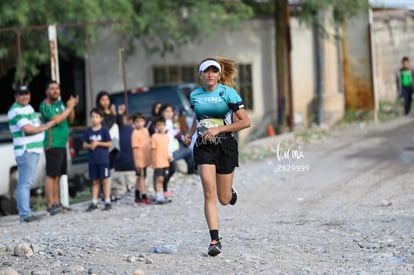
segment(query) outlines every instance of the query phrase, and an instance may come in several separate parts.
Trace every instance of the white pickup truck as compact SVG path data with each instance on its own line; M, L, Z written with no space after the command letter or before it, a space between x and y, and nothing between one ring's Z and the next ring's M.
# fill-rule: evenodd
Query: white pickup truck
M7 115L0 115L0 213L7 214L17 214L17 208L15 192L18 178L17 166L13 150L13 144L11 135L8 124ZM76 191L83 189L87 182L87 163L77 164L73 165L71 155L72 154L68 153L68 163L69 191L72 196L76 195ZM45 156L43 152L40 157L38 164L34 182L31 189L35 190L43 188L45 181ZM68 148L68 152L74 152L73 148ZM73 142L74 141L69 141L69 147Z

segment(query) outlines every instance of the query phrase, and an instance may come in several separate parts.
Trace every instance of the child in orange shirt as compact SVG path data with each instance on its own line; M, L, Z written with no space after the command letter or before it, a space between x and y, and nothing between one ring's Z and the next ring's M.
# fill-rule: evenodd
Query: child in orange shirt
M164 198L163 191L163 183L164 179L167 175L171 158L168 148L169 142L169 137L165 132L166 122L164 118L162 116L155 118L154 122L155 128L158 131L151 136L152 162L152 166L154 170L155 185L156 191L156 197L155 204L162 204L167 203L172 201L168 198Z
M146 178L147 174L147 167L151 165L151 140L148 129L144 127L146 122L144 116L140 113L136 113L131 116L134 129L131 139L131 144L133 151L133 156L137 174L135 196L135 203L151 204L152 200L147 197L145 183Z

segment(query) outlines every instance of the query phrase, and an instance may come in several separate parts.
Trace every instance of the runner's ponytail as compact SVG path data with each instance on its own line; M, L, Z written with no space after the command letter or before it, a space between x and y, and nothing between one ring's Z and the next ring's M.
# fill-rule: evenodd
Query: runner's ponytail
M235 82L238 72L235 66L235 61L231 59L224 58L218 57L213 58L222 65L222 73L219 82L223 84L224 85L229 86L233 88L235 88L236 83Z

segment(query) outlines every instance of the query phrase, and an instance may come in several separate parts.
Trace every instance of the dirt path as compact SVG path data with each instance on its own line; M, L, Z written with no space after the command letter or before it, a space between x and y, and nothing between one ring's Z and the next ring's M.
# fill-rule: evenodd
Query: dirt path
M169 205L135 206L131 193L115 204L113 211L85 213L86 204L73 205L75 212L45 218L38 223L20 224L17 216L0 218L0 266L12 268L22 274L132 274L136 269L148 274L369 274L412 274L414 270L414 248L413 167L403 150L412 144L414 129L412 120L401 119L390 123L365 129L351 129L331 132L329 137L317 143L300 148L289 142L283 149L302 150L302 155L292 155L287 159L280 161L275 152L273 157L259 161L243 163L237 171L235 183L239 192L239 200L235 207L220 207L220 218L223 253L215 258L205 256L209 237L203 214L203 203L201 186L197 177L179 176L171 187L176 194L175 200ZM24 242L33 246L35 254L29 257L15 257L12 251L18 242ZM153 254L152 247L162 244L174 244L178 246L178 254ZM294 165L309 165L309 171L291 172L278 170L283 165L287 167ZM272 148L276 148L279 141L275 139Z

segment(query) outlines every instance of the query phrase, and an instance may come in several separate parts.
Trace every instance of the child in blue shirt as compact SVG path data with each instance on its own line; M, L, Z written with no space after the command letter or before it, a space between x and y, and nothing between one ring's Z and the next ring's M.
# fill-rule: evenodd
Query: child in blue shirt
M109 149L112 145L112 143L109 131L106 127L102 126L102 123L104 116L103 112L99 108L95 108L90 111L90 118L93 125L85 131L82 139L83 143L83 148L88 150L89 176L92 181L92 201L86 211L91 211L97 209L98 198L100 190L100 184L102 183L105 196L105 206L104 210L108 210L112 209L110 195L110 181L109 183L110 172Z

